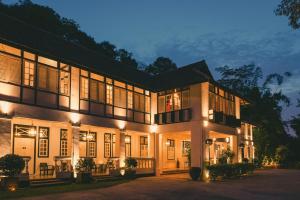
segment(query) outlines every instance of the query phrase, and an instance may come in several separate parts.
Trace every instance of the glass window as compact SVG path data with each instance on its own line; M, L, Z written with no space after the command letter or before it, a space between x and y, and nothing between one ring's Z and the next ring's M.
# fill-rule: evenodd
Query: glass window
M173 110L173 106L172 95L170 94L171 95L166 95L166 112L169 112Z
M58 85L58 73L57 69L52 68L41 64L38 64L38 88L41 89L52 92L57 93Z
M130 91L128 91L127 94L127 108L129 109L133 109L133 93Z
M122 88L114 87L114 106L120 107L122 108L126 108L126 90Z
M104 83L91 79L90 82L90 99L96 102L103 103L105 102L104 95L105 97L105 91L104 87L105 89Z
M174 98L174 110L180 110L181 108L181 93L180 92L176 92L176 94L175 92L173 96Z
M131 136L127 135L125 137L125 156L127 157L131 157Z
M111 104L112 106L113 102L113 89L112 85L106 85L106 102L107 104Z
M70 73L65 71L60 71L60 94L61 94L69 96L70 92Z
M158 99L158 113L162 113L165 112L165 96L159 96Z
M114 157L115 153L115 144L116 140L115 135L116 134L106 133L104 135L104 157L107 158Z
M146 136L140 136L140 157L148 157L148 137Z
M184 90L186 91L182 91L182 109L185 109L190 107L190 94L189 90Z
M182 155L184 156L188 156L188 154L190 150L191 146L191 142L189 141L182 141Z
M49 128L43 127L39 127L39 157L48 157L49 155Z
M167 139L167 159L170 160L175 160L175 140L171 139Z
M138 111L144 112L145 108L145 100L144 95L136 93L134 93L134 108L137 112Z
M68 156L68 133L67 129L61 129L60 142L60 156L62 156L63 157Z
M0 43L0 51L2 51L12 54L19 56L21 56L21 50L7 45Z
M150 102L150 97L148 96L144 97L146 98L145 105L145 111L146 113L150 113L150 107L151 109Z
M1 53L0 54L0 81L5 82L11 83L20 84L21 76L21 62L20 58L19 58Z
M54 67L57 67L57 61L53 60L40 56L38 56L38 62L41 63Z
M25 59L23 64L24 66L24 77L23 84L27 86L34 87L34 81L35 67L35 63L31 61L26 60Z
M82 95L80 95L82 99L88 99L89 97L89 82L88 78L82 77L81 76L81 81L80 94Z

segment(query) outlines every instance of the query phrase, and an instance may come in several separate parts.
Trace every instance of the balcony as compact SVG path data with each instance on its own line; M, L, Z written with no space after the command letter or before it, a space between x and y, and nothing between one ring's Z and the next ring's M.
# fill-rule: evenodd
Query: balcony
M191 120L192 116L192 111L189 107L189 109L185 109L174 111L161 113L155 114L155 123L158 124L167 124L183 122L187 122Z
M218 112L214 111L213 112L209 117L211 122L212 122L225 125L228 126L236 128L236 127L240 127L241 125L241 120L236 118L235 116L230 115L226 115L222 112Z

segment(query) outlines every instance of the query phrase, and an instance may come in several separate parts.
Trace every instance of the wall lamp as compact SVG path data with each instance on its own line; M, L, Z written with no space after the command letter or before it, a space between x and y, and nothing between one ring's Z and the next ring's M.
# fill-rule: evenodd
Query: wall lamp
M70 118L70 122L73 128L74 127L80 127L81 123L80 119L80 115L77 113L71 113Z

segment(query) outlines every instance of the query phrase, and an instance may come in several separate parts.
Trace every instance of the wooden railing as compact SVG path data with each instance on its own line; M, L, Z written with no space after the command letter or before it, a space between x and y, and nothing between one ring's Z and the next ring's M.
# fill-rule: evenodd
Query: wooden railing
M136 167L138 175L139 174L150 174L155 173L155 159L153 158L135 158L137 161L137 167Z

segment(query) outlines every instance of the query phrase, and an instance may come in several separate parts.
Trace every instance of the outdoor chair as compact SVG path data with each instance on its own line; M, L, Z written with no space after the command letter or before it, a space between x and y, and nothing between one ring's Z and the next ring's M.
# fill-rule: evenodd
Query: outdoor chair
M49 165L46 163L40 163L40 175L42 176L49 175L53 175L54 171L54 169L55 169L53 165Z

